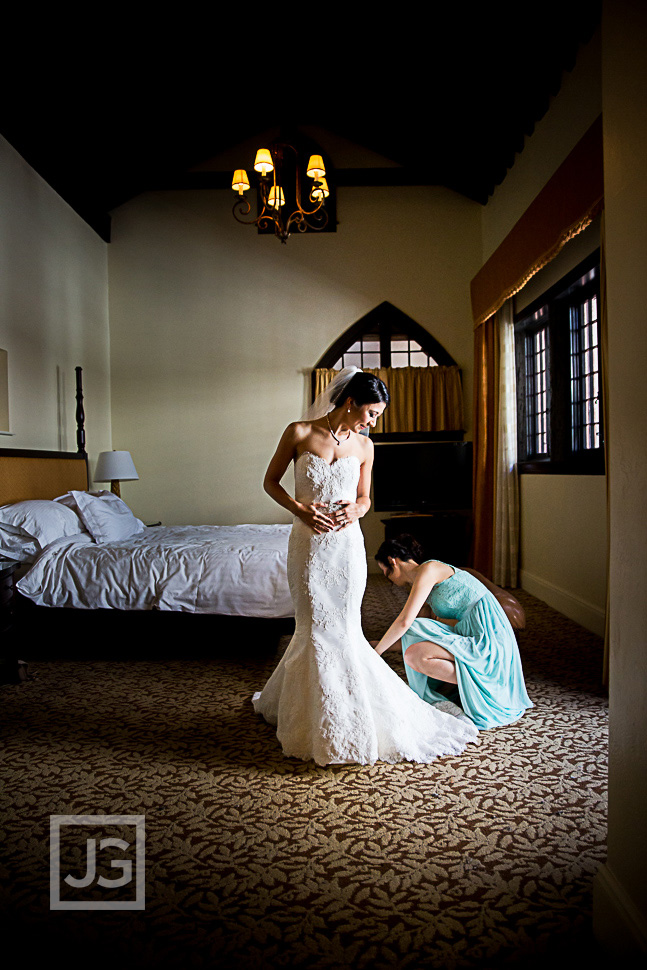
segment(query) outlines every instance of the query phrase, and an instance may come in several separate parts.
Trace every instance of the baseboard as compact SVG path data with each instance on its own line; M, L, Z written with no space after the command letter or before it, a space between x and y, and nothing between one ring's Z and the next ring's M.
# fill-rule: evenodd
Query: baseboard
M647 917L640 913L619 882L604 863L595 876L593 887L593 931L598 942L615 958L631 958L647 954Z
M543 601L556 610L578 623L582 626L601 636L605 635L605 614L604 610L566 590L551 583L525 570L521 570L520 579L522 588Z

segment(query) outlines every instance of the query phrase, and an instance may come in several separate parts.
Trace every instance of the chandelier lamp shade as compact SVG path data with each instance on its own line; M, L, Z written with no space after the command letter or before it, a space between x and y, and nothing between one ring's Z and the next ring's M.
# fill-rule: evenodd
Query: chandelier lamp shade
M109 451L99 453L93 481L100 482L111 481L111 491L120 497L120 481L127 481L140 480L129 451Z
M271 230L285 244L293 229L303 232L310 230L320 231L327 225L328 215L325 209L325 203L330 194L326 176L326 169L321 155L311 154L304 173L312 182L307 202L303 203L301 191L301 178L303 163L296 148L287 142L275 142L268 147L257 150L253 168L258 180L259 214L255 219L244 218L251 214L251 204L244 194L250 190L250 182L246 170L236 169L232 181L232 188L238 195L233 207L234 218L243 224L254 225L260 230Z

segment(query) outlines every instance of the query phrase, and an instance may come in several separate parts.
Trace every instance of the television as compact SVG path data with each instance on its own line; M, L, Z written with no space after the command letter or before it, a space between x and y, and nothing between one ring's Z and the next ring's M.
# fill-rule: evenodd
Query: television
M432 512L438 510L467 510L472 508L472 442L453 441L401 442L375 442L373 481L374 509L379 512Z

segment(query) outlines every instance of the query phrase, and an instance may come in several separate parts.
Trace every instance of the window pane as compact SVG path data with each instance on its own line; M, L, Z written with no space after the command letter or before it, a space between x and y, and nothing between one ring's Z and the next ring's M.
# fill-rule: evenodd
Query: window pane
M569 307L571 370L571 446L574 451L587 450L600 447L601 431L599 401L600 386L599 379L599 355L597 313L597 298L594 296Z
M362 346L365 354L368 352L373 353L380 353L380 344L379 339L371 337L364 337L362 340Z
M356 366L361 369L362 363L361 354L353 353L346 353L343 355L344 367L352 366Z
M547 362L548 332L546 328L526 336L525 341L526 413L526 449L529 456L547 455L549 451L549 415Z
M380 361L380 353L368 353L364 352L363 357L363 367L372 368L378 368L381 366Z
M406 353L392 353L391 364L392 367L404 367L409 366L409 356L408 352Z
M361 341L357 341L351 345L346 353L361 353Z
M412 350L411 357L411 366L428 366L428 357L424 352L420 351L414 352Z
M392 353L397 352L408 352L409 348L409 341L406 339L395 339L391 341L391 347Z

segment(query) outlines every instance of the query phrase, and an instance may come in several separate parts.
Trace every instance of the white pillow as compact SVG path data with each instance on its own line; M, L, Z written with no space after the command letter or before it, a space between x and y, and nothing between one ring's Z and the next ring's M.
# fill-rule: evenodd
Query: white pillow
M20 562L33 562L37 555L41 552L41 548L34 538L29 536L25 533L21 534L16 530L9 531L0 526L0 558L4 557L8 559Z
M136 518L123 500L109 491L101 491L94 493L72 490L54 501L64 506L75 508L80 518L94 540L98 543L103 543L123 539L144 531L146 526L140 519Z
M80 534L84 531L83 522L73 510L60 505L53 501L43 500L25 500L0 507L0 525L6 533L12 533L20 537L35 540L41 550L58 538Z

